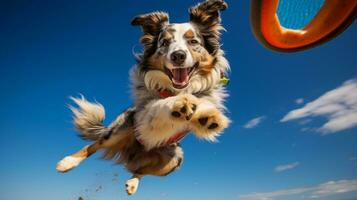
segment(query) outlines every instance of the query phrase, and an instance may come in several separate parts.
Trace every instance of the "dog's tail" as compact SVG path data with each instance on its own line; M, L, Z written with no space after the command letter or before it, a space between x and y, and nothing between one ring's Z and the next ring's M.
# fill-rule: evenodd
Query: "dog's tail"
M87 101L82 95L80 98L71 97L72 100L77 104L78 108L71 106L70 107L73 113L73 120L76 127L80 133L80 135L83 139L95 141L108 133L108 129L102 124L105 118L105 111L104 107L100 104L96 102L95 103Z

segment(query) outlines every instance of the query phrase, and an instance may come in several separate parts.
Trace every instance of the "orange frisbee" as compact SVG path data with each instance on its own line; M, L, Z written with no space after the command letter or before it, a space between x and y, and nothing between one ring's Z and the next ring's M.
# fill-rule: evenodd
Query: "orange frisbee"
M284 52L294 52L310 48L321 44L328 41L341 33L352 24L352 23L357 16L357 0L325 0L325 1L320 9L317 13L307 25L301 29L291 29L282 26L277 15L277 9L279 4L279 0L251 0L251 22L253 31L260 42L266 47L273 50Z

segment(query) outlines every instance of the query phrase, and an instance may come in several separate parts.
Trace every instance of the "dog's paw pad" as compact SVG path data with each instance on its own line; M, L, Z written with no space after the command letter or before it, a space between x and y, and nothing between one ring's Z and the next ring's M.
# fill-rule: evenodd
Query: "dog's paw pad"
M204 126L207 124L208 118L209 117L203 117L198 120L201 125Z
M171 113L172 116L177 118L181 117L181 116L180 112L174 111Z
M209 129L214 129L218 127L219 125L217 123L213 123L209 125L208 128Z
M173 110L170 115L176 118L182 118L186 120L190 120L196 110L197 106L195 102L191 99L187 97L184 97L176 101L173 107Z
M216 129L220 126L219 123L221 123L222 120L218 117L213 115L214 116L205 116L198 119L198 121L201 126L210 130L212 130Z
M218 112L211 111L206 113L203 113L198 117L195 122L196 126L198 129L204 132L206 131L211 132L218 132L227 127L229 120L221 114Z

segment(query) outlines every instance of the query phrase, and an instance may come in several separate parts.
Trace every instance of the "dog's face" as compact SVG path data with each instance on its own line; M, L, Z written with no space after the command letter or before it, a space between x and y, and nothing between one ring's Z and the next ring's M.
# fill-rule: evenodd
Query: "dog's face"
M220 48L219 40L220 32L223 28L220 24L219 10L223 10L227 7L226 3L221 0L209 0L190 9L190 21L186 23L176 23L170 24L166 13L160 12L156 12L138 16L132 22L133 25L141 25L144 33L140 41L144 46L144 53L141 57L141 66L146 73L148 77L162 87L166 87L169 85L176 89L183 89L189 86L193 79L199 79L210 75L211 71L214 70L217 59L217 53Z
M198 29L191 23L184 23L180 24L171 24L166 26L159 34L155 52L149 59L149 69L156 69L164 71L171 81L173 86L177 89L181 89L187 87L192 76L202 74L201 70L205 67L212 67L213 63L213 58L204 47L204 41Z

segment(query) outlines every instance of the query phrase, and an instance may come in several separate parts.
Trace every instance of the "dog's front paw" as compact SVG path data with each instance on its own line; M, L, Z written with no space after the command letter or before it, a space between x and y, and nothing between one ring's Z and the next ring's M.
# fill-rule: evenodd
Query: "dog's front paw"
M203 111L199 111L191 121L192 129L192 130L198 137L207 139L213 141L214 141L216 136L224 129L228 127L229 121L230 120L219 111L220 110L214 109L210 109Z
M192 95L182 95L174 104L172 109L171 116L174 118L178 119L182 119L187 120L187 121L191 119L196 110L198 101L197 98Z

